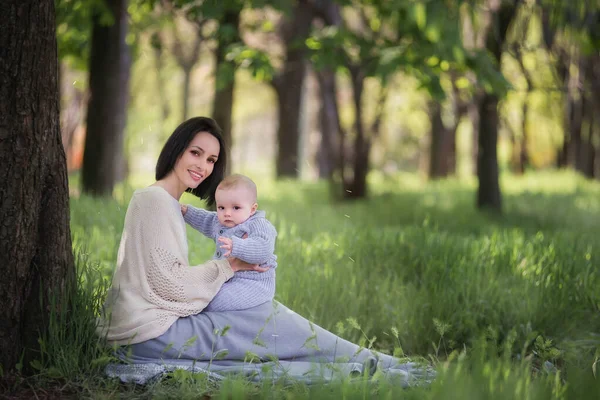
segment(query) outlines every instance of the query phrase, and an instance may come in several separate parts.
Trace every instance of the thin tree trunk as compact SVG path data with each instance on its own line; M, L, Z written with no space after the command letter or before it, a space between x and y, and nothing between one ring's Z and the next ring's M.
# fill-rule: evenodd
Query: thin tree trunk
M566 144L567 164L576 170L581 172L581 154L582 140L581 133L583 121L583 107L581 99L572 94L571 93L569 100L569 139Z
M510 139L511 146L510 167L511 171L517 174L522 173L520 169L520 147L517 139L516 134L512 128L510 127L508 122L504 122L508 127Z
M595 145L593 141L594 135L594 121L597 117L590 113L589 120L589 138L586 144L586 151L587 149L585 170L584 172L586 177L593 179L596 173L596 159L597 153L596 149L597 145Z
M518 167L517 171L521 174L524 173L529 164L528 143L528 124L527 126L529 107L529 98L533 88L533 81L529 72L525 66L523 60L523 56L521 50L517 47L515 50L517 54L516 59L525 78L527 86L526 92L522 104L522 119L521 130L522 134L519 146L520 150L518 160Z
M499 175L497 153L498 123L499 123L498 112L498 100L496 96L492 94L485 93L481 102L479 111L480 119L479 131L483 133L479 137L478 162L477 168L479 181L479 185L477 199L477 204L479 208L490 208L496 210L501 210L501 196L499 184Z
M278 126L277 131L278 149L276 161L276 174L278 178L297 178L299 174L299 163L300 123L300 113L303 91L303 86L307 70L304 47L303 43L310 31L313 15L312 9L303 1L299 1L294 9L290 20L286 21L282 26L284 41L286 45L286 51L284 65L281 73L274 82L278 99Z
M227 26L232 29L235 33L234 35L220 35L216 52L216 58L215 75L217 80L215 95L213 101L213 117L222 129L225 142L227 146L226 151L230 156L233 143L232 132L232 114L234 98L235 70L235 66L230 62L225 59L229 46L241 41L239 34L240 10L226 12L221 23L220 29ZM228 172L232 169L231 157L227 157L229 161L227 166Z
M191 75L194 67L197 63L199 59L201 44L203 39L202 32L202 27L206 21L205 19L201 18L196 22L196 34L191 45L191 50L187 51L184 51L184 42L180 37L177 26L177 18L175 18L172 31L174 43L173 44L172 51L176 61L183 71L184 75L183 85L181 94L182 96L182 119L187 120L189 116L189 104L191 79ZM167 9L172 13L174 12L171 6L167 5Z
M586 122L587 134L583 142L583 146L581 154L582 160L582 173L588 178L592 179L594 176L595 157L596 153L594 139L594 129L595 119L593 101L591 94L587 95L584 99L584 117Z
M472 173L477 176L478 174L478 162L479 142L480 120L480 111L479 106L481 102L480 95L474 95L473 101L467 106L467 111L468 115L472 128L472 140L471 151L472 169Z
M523 174L528 166L529 164L528 141L528 128L527 124L528 108L528 101L529 95L526 93L526 97L523 102L522 109L522 135L519 147L520 147L519 160L519 173Z
M367 189L366 180L369 164L369 156L371 144L370 140L366 135L364 128L364 120L362 103L362 99L364 87L364 81L365 77L360 67L353 66L349 68L352 82L354 110L355 114L354 128L355 138L350 159L352 162L352 180L345 182L344 194L346 198L363 198L367 196Z
M430 103L431 134L429 164L429 179L437 179L446 177L450 174L449 166L452 161L453 155L453 146L454 142L450 136L451 132L445 126L442 119L442 106L439 101L432 99Z
M191 73L191 69L184 69L184 76L182 100L183 105L182 120L184 121L188 119L189 113L189 101L190 91Z
M83 192L98 196L111 195L115 184L123 171L124 132L126 124L131 59L126 41L128 18L126 0L105 0L108 8L114 17L114 24L107 26L102 24L99 15L94 15L93 20L89 74L90 99L87 114L86 135L82 176Z
M570 62L565 53L561 53L558 59L556 68L559 81L563 83L565 91L563 106L563 141L562 146L558 149L556 159L556 164L558 168L568 168L568 156L570 145L570 138L569 134L570 130L571 110L571 104L572 98L570 94L570 70L569 66Z
M316 72L316 74L319 85L321 101L321 106L319 113L321 132L321 145L317 154L317 161L319 168L319 177L325 179L332 179L336 170L340 167L340 162L339 158L341 137L339 113L336 95L337 89L335 74L331 69L324 69Z
M479 183L477 197L477 207L486 208L501 212L501 195L499 183L499 173L497 153L498 129L498 95L485 92L479 108L480 119L479 124L478 169L478 179ZM500 70L502 50L510 24L516 13L517 1L488 0L490 11L487 15L491 17L491 27L486 38L486 47L494 57Z
M452 89L451 93L452 95L450 100L451 102L453 114L453 121L450 127L446 129L448 138L447 139L447 175L456 175L457 160L456 157L457 152L456 145L456 134L459 124L467 110L467 103L461 99L460 92L456 84L456 78L455 74L451 74Z
M74 269L69 222L68 187L65 155L61 140L59 113L58 66L55 30L54 0L39 0L35 2L20 0L4 0L0 6L3 21L0 25L0 46L2 53L0 60L0 160L4 172L0 175L0 267L2 274L0 284L0 364L4 373L10 373L23 356L23 367L28 370L39 349L38 334L46 331L50 312L50 296L57 296L64 290L68 279L73 277Z
M163 54L164 44L159 32L154 32L151 38L151 41L154 52L154 61L156 72L157 91L160 100L162 119L161 124L163 126L170 113L170 108L166 90L164 75L164 71Z

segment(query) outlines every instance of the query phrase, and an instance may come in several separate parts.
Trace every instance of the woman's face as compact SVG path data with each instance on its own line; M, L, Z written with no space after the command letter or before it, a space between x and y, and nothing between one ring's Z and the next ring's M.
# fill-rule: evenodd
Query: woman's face
M182 154L176 163L174 169L174 173L182 184L188 188L195 188L212 173L220 152L220 147L219 142L214 136L207 132L199 132L192 140Z

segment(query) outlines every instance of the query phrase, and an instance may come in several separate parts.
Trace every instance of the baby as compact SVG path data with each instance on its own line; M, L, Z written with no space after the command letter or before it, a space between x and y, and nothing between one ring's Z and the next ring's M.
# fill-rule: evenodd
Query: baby
M277 265L274 249L277 232L271 223L266 219L264 211L257 211L257 191L255 183L244 175L234 174L227 177L218 185L215 195L217 211L213 212L187 205L181 206L185 221L195 229L216 242L217 246L213 258L220 259L231 256L249 263L269 268L267 272L244 271L236 272L233 278L226 282L204 311L226 311L248 309L274 299L275 290L275 269Z

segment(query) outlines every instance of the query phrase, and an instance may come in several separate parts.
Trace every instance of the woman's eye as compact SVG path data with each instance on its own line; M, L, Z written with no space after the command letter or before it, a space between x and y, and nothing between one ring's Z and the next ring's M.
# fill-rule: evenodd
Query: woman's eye
M208 162L212 164L216 163L215 162L215 160L213 159L209 159Z
M199 154L200 153L196 150L192 150L191 152L194 156L198 156Z

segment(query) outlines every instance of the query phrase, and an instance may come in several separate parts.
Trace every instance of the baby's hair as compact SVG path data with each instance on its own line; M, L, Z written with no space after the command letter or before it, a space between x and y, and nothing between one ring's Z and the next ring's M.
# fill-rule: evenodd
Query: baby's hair
M255 183L248 177L244 175L238 174L233 174L224 178L220 183L217 188L217 190L225 190L235 188L242 187L246 188L253 197L253 202L256 202L257 196L257 188Z

